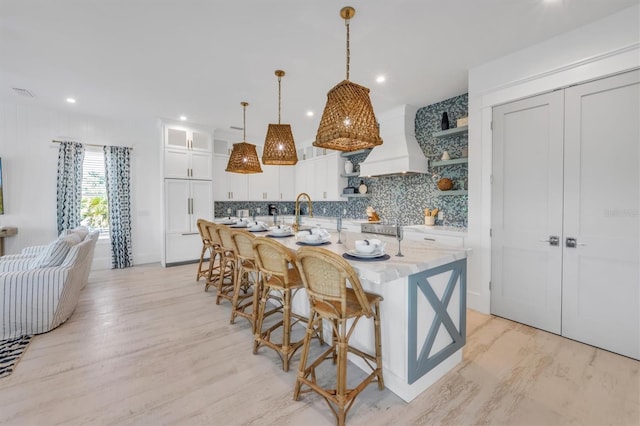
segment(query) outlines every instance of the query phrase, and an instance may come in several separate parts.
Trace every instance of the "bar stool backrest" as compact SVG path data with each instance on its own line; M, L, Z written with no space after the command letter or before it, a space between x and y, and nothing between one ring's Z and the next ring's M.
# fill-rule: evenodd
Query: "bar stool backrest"
M213 222L207 222L206 227L211 243L214 247L218 248L222 245L218 230L221 226L225 226L224 225L220 225Z
M197 227L201 237L203 244L207 245L210 244L210 240L209 233L207 229L207 224L212 222L210 222L204 219L199 218L198 220L197 218Z
M266 237L256 237L253 241L253 248L257 265L262 272L275 277L282 281L285 285L289 284L289 279L290 275L289 268L290 263L295 269L295 259L292 253L283 245Z
M252 243L256 236L250 232L243 230L231 230L231 236L235 244L236 251L236 255L241 258L249 260L253 260L255 256Z
M368 318L372 315L371 307L356 273L351 265L340 256L328 250L318 247L302 247L297 252L297 264L310 301L318 311L329 317L338 319L350 317L347 310L348 305L347 288L348 283L353 291L360 306L358 310Z
M236 248L235 243L232 237L232 230L228 227L224 225L218 226L218 233L222 247L227 251L235 253L237 252Z

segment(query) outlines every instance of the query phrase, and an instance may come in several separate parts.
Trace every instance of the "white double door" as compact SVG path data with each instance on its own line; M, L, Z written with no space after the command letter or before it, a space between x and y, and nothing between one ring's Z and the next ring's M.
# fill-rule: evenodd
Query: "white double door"
M621 354L640 359L640 103L640 72L633 71L496 107L493 112L492 239L491 311L495 314Z

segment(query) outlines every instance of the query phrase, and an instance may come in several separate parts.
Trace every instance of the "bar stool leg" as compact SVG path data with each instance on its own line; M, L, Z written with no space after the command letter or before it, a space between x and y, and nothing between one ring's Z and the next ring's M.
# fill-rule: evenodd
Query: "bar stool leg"
M305 377L306 373L306 365L308 358L309 353L309 349L313 335L314 331L314 324L316 320L316 311L312 308L309 315L309 321L307 324L306 331L303 343L303 351L299 363L299 367L295 386L293 399L297 401L299 398L302 385L300 378Z
M375 351L376 361L377 377L379 391L384 389L384 381L382 373L382 360L381 337L380 310L379 302L376 302L374 306L374 319L375 341Z

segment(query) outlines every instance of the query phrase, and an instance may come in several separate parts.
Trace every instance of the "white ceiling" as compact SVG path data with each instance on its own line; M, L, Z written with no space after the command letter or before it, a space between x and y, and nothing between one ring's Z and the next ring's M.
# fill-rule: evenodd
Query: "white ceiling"
M282 69L287 73L282 82L282 123L291 123L296 141L304 145L313 140L326 99L326 91L345 78L345 25L338 12L345 4L357 8L351 23L351 81L370 88L374 110L381 112L403 103L423 106L467 92L468 69L637 4L637 0L221 0L0 0L0 99L59 108L71 108L83 113L112 117L160 117L175 119L185 114L191 122L222 129L242 125L241 101L247 101L247 141L261 145L269 122L277 122L277 81L273 70ZM25 88L35 93L36 99L18 97L11 87ZM377 74L387 75L384 85L375 82ZM77 105L66 104L66 97L77 98ZM308 109L315 111L315 117L305 117Z

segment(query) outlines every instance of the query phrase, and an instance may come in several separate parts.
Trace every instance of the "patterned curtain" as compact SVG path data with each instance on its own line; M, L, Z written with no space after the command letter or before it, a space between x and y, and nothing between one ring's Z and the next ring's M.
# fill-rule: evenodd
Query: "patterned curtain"
M70 229L80 225L81 219L81 200L83 169L84 147L81 143L71 142L60 142L58 157L57 188L57 225L59 234L65 229Z
M130 154L131 148L111 146L104 146L105 158L105 171L108 202L110 235L112 250L112 268L123 268L133 266L131 227L130 178Z

